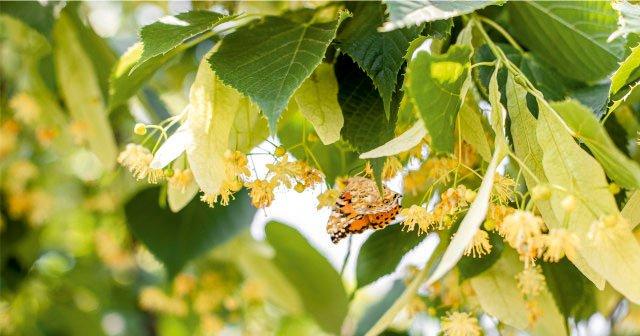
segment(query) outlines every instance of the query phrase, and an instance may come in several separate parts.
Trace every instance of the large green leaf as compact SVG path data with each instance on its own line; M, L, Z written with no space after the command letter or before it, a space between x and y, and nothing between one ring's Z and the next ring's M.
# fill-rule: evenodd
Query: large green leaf
M251 223L256 210L250 204L248 194L244 191L238 192L228 206L211 208L204 203L197 199L192 200L182 211L175 213L158 205L159 199L159 188L144 189L124 205L128 226L136 238L144 243L151 253L164 264L170 277L176 275L188 261L209 250L222 244L243 230L249 227Z
M344 118L344 125L341 133L343 139L350 143L360 153L374 148L384 143L393 137L397 115L400 92L396 94L392 102L390 118L386 118L382 100L374 86L372 81L347 55L341 55L335 66L335 70L339 85L339 94L338 99L341 106Z
M433 151L452 153L454 140L455 119L461 104L460 92L467 77L470 64L469 59L471 52L470 47L454 45L446 54L438 55L433 55L425 51L419 51L409 65L407 73L407 84L408 94L422 118L431 136Z
M602 165L605 171L614 181L620 185L630 189L636 189L640 188L640 165L626 156L618 149L609 136L604 128L588 108L573 100L566 101L552 104L553 109L558 112L568 126L574 132L574 136L580 140L587 146Z
M585 319L595 312L595 288L580 272L571 262L564 258L556 263L541 263L547 286L552 295L559 310L565 317L573 317L579 319Z
M610 3L601 1L523 1L508 3L511 26L519 39L531 50L545 60L554 65L559 72L568 77L584 81L596 81L607 75L617 68L617 63L621 57L623 52L624 41L620 40L608 43L607 38L617 27L617 16Z
M336 21L321 22L313 17L313 11L303 9L280 17L268 16L240 28L224 38L216 52L209 58L210 64L222 81L248 96L259 106L268 119L271 131L275 132L278 119L296 90L320 63L329 44L335 36L338 26L349 15L345 12L340 12Z
M80 41L73 21L68 12L63 11L54 27L53 34L55 46L54 51L56 73L59 87L67 107L74 120L80 122L87 127L88 143L91 150L99 159L105 169L110 170L116 165L117 148L102 95L98 77L88 54L89 50L84 50Z
M372 79L382 98L386 115L390 117L391 100L397 84L398 72L404 62L404 57L410 42L420 34L421 27L416 27L401 29L390 32L379 32L378 29L385 19L385 9L382 4L371 2L351 2L349 8L353 13L354 17L347 22L346 26L340 33L337 38L341 50L349 55L368 75Z
M344 123L344 119L338 101L338 85L332 65L323 63L318 66L314 72L302 85L296 92L294 97L300 111L313 126L317 133L321 141L325 144L330 144L336 142L340 137L340 131Z
M610 95L614 95L620 90L627 85L637 82L640 77L640 45L632 48L631 52L625 60L620 64L619 68L615 71L611 77Z
M358 256L356 267L356 272L357 286L361 288L394 271L402 258L405 254L417 246L424 238L412 232L402 232L402 225L391 225L384 229L374 232L365 242L360 249Z
M470 13L474 11L496 3L499 1L451 1L417 0L385 0L389 13L389 22L384 24L383 30L388 31L409 26L418 25L424 22L428 22L446 19Z
M516 83L511 74L509 74L506 84L507 102L508 111L511 121L510 130L513 141L516 154L529 169L522 172L529 191L539 184L543 185L548 184L548 180L544 173L542 162L543 153L535 132L530 131L536 128L536 120L529 110L526 98L527 92L523 87ZM571 256L571 260L580 270L589 279L599 288L604 288L605 280L589 266L581 255L576 254ZM550 228L558 228L562 227L554 211L551 206L550 200L535 200L535 203L546 224Z
M266 236L269 243L276 251L274 262L278 266L300 295L305 309L316 321L321 328L328 332L339 334L344 319L348 310L348 299L339 274L323 256L311 246L303 236L293 228L277 222L269 222L266 227Z
M411 128L389 141L382 145L360 155L360 159L376 158L390 156L398 154L407 151L416 146L420 143L427 133L426 129L422 120L417 120Z
M133 70L147 61L154 57L166 54L186 41L210 30L221 23L226 22L233 18L232 16L226 16L218 13L207 11L191 11L172 16L166 16L151 24L143 27L140 31L140 36L144 49Z
M619 212L614 197L609 191L604 171L595 159L584 151L575 141L556 112L545 101L538 101L539 113L536 130L538 142L542 144L544 172L550 183L563 188L566 192L554 189L551 198L551 205L560 223L564 221L564 216L571 215L568 219L568 229L578 235L580 242L577 249L589 266L601 275L617 290L633 302L640 302L640 289L635 279L640 278L640 245L628 227L617 227L614 234L600 235L598 239L589 239L589 232L592 225L600 217L608 215L618 216ZM579 201L575 209L569 215L564 211L560 204L567 192L577 195Z

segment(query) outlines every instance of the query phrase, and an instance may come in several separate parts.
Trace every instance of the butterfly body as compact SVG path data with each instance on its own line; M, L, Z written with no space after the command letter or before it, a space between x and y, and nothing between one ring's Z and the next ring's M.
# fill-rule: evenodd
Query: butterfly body
M393 221L401 209L400 200L400 195L384 186L382 195L380 194L374 181L363 177L353 177L348 179L346 187L341 195L333 206L331 215L327 224L327 230L333 243L336 243L350 234L360 233L369 228L375 229L379 229L383 228Z

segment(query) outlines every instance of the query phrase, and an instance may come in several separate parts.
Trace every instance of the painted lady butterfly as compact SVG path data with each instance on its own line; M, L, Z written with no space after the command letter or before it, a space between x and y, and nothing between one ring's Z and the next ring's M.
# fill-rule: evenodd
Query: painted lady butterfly
M348 179L347 184L341 195L332 208L332 212L327 224L327 231L333 243L337 243L349 234L360 233L368 228L379 229L383 228L395 219L401 208L400 200L401 195L383 186L383 195L381 196L374 181L370 179L356 176Z

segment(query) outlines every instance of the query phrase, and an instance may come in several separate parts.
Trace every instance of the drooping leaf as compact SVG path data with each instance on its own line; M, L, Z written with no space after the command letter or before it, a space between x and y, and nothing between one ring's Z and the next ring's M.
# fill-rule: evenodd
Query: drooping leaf
M413 126L405 132L382 145L367 152L363 153L359 156L362 159L377 158L381 157L392 156L409 150L419 144L421 140L425 137L427 133L422 120L417 120Z
M384 24L383 31L389 31L405 27L418 25L424 22L428 22L446 19L470 13L474 11L496 3L499 1L444 1L422 0L385 0L389 13L389 21Z
M631 189L635 189L640 188L640 165L626 156L618 149L609 136L604 128L588 108L573 100L569 100L563 102L553 103L552 108L562 117L569 128L574 132L574 136L580 140L587 146L602 165L606 173L617 183L621 186Z
M629 198L627 202L621 212L622 216L629 221L631 228L634 229L640 222L640 191L636 190Z
M404 291L406 287L403 280L396 280L391 287L379 301L369 307L365 312L363 316L358 323L355 334L357 336L364 336L369 329L378 321Z
M434 55L424 51L418 51L409 65L407 72L407 84L408 94L422 118L432 139L432 147L436 152L453 152L455 120L461 104L460 92L467 77L470 64L469 59L471 52L470 47L454 45L446 54Z
M340 131L344 123L344 119L338 101L338 84L332 66L326 63L321 63L314 72L302 85L296 92L294 97L300 111L313 126L321 141L326 145L333 143L340 139Z
M303 9L280 17L268 16L239 28L224 38L216 52L209 59L211 66L223 82L251 98L260 108L268 120L271 131L275 133L277 121L294 93L320 63L329 44L335 36L338 26L349 15L345 12L340 12L337 19L326 22L312 21L313 11Z
M489 85L489 101L491 105L491 126L495 134L494 145L497 147L507 148L505 124L506 116L506 111L501 102L501 93L499 89L497 77L499 72L499 68L495 68L490 80Z
M342 138L348 142L360 153L370 150L384 143L392 138L394 132L399 102L399 92L392 102L390 118L386 118L382 100L374 86L372 81L347 55L341 55L335 66L335 70L339 85L339 94L338 98L344 118L344 125L341 132Z
M96 72L88 55L88 51L83 49L69 14L63 11L53 29L55 66L58 82L62 96L73 119L87 127L87 139L90 149L100 160L106 170L110 170L114 168L116 162L117 148L112 130L108 120L107 113Z
M385 275L392 273L395 269L404 255L418 245L425 238L412 232L402 232L402 225L391 225L384 229L376 231L372 234L367 239L360 249L358 256L356 267L356 278L358 288L361 288L375 281Z
M539 184L544 185L549 183L544 171L542 163L543 151L535 132L531 130L536 129L536 120L528 109L526 98L527 92L523 87L516 83L511 74L509 74L506 84L507 100L508 114L509 112L511 122L510 129L516 154L530 170L523 170L523 175L529 191ZM577 254L570 256L571 261L579 268L581 272L595 284L600 289L604 288L605 282L601 275L589 266L581 255ZM549 228L562 228L557 215L552 208L549 200L540 199L535 201L536 206L540 212L546 224Z
M477 276L470 279L471 284L476 294L483 311L497 318L502 322L521 330L528 330L537 335L567 335L564 320L547 289L545 287L536 298L541 315L533 326L529 325L527 304L521 292L518 288L515 276L523 269L523 264L519 261L515 252L511 249L506 249L499 260L489 269Z
M136 238L143 242L150 252L164 264L170 277L178 273L188 261L209 250L222 244L243 230L249 227L251 223L256 210L250 204L249 197L245 191L238 192L228 206L211 208L199 200L193 200L182 211L175 213L158 205L159 195L159 188L144 189L124 205L128 226Z
M164 55L179 46L186 41L212 29L219 24L229 21L235 17L208 11L191 11L178 14L174 16L165 16L153 23L143 27L140 31L140 38L144 46L143 51L132 70L136 70L135 69L154 57Z
M466 143L470 144L481 157L488 163L491 159L491 146L483 125L481 113L475 101L471 97L467 96L459 111L459 129L461 137Z
M457 231L453 236L439 263L425 284L429 286L437 281L441 278L456 265L463 255L464 251L471 242L475 234L482 223L485 219L489 204L491 192L493 186L495 175L498 165L504 157L506 149L501 147L500 143L497 143L491 160L484 176L482 182L475 199L471 204Z
M324 257L311 246L302 235L293 228L277 222L269 222L266 227L266 236L269 243L276 251L274 262L300 294L305 309L316 321L323 330L334 333L339 333L343 321L348 311L348 300L339 274Z
M609 191L604 172L596 160L584 151L573 139L557 115L546 102L538 101L539 113L536 131L539 143L543 143L543 168L549 182L560 187L577 196L579 200L575 210L571 212L568 222L568 229L579 237L578 253L583 256L588 265L601 275L617 290L632 302L640 302L640 288L634 279L640 278L640 245L628 227L615 227L615 234L599 235L597 239L589 239L589 232L592 225L599 217L609 215L618 216L619 212L613 196ZM552 193L551 204L559 222L564 222L564 216L568 215L562 208L560 204L566 193L554 189Z
M459 272L461 281L474 277L492 267L500 257L504 248L504 243L502 238L495 232L492 231L488 233L489 235L489 241L492 247L490 253L479 258L475 258L471 256L463 256L460 260L457 265Z
M539 1L525 1L508 3L510 22L518 39L522 41L532 52L554 65L557 71L568 77L584 81L595 81L607 75L617 68L617 64L623 53L624 41L618 40L608 43L607 38L617 27L617 16L609 2L589 1L555 1L551 2Z
M560 312L567 318L572 317L579 319L585 319L595 312L595 297L594 293L595 287L580 272L577 268L566 259L563 259L556 263L541 263L547 286Z
M234 89L222 83L209 66L205 56L201 62L189 95L189 106L186 123L186 127L192 140L187 147L187 158L195 179L202 191L209 194L217 194L223 181L226 177L223 170L224 154L226 150L230 149L229 145L235 120L238 114L255 113L250 110L256 107L247 102L248 98L243 96Z
M344 29L336 38L341 50L350 56L369 76L380 93L387 118L390 116L391 104L392 97L397 85L398 73L404 61L404 56L411 41L419 35L421 30L419 26L397 30L390 32L379 32L378 29L385 19L385 9L382 4L371 2L350 2L349 4L354 17L347 22Z

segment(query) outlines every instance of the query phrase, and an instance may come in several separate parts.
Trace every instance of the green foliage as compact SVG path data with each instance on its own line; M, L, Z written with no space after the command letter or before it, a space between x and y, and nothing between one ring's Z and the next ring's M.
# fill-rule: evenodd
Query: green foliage
M356 281L359 288L364 287L382 277L393 272L405 254L416 247L425 238L410 232L406 233L402 231L402 225L391 225L384 229L374 232L365 242L362 246L358 255L356 270Z
M239 28L224 39L218 48L209 59L211 66L222 81L248 96L262 109L262 113L268 118L271 131L275 132L278 119L295 91L320 63L329 44L334 37L339 25L349 14L340 11L336 20L323 22L318 18L313 18L313 11L301 10L296 12L292 12L283 17L268 16Z
M343 320L347 313L348 307L348 300L340 276L324 257L311 247L304 237L294 229L283 224L275 222L269 222L266 228L267 239L277 252L274 261L301 296L303 304L306 310L316 321L321 328L328 332L339 333Z
M355 335L361 336L366 334L366 333L380 318L398 298L403 292L406 286L402 280L396 280L391 287L380 300L368 307L363 316L358 323Z
M594 313L595 307L595 289L589 280L585 278L575 266L565 258L556 263L540 263L545 276L547 286L552 295L557 306L561 313L566 317L575 317L579 319L584 319Z
M568 77L584 81L596 81L615 70L623 52L624 43L620 40L608 43L607 38L617 27L617 17L616 13L608 2L573 1L541 2L528 1L509 3L510 24L517 36L534 53L554 65L557 71Z
M396 30L389 32L379 32L378 28L383 22L385 17L384 6L375 3L363 2L353 2L350 9L353 13L354 17L348 21L344 28L337 37L337 42L342 51L349 55L367 74L373 81L382 98L386 116L390 117L392 97L397 88L398 73L404 61L403 57L406 52L410 42L420 34L421 27L415 27Z
M480 274L488 269L500 259L503 249L504 251L505 245L500 236L494 232L489 232L489 241L492 247L490 254L485 255L478 259L471 256L463 256L460 260L457 265L459 272L461 281L472 278Z
M160 194L158 188L150 188L142 191L131 199L125 206L125 211L129 228L135 237L144 243L152 254L158 258L164 265L170 278L176 275L185 265L190 260L229 240L249 226L255 213L255 209L249 205L249 199L246 192L238 193L235 200L231 201L228 207L209 208L206 204L196 199L192 201L178 213L174 213L169 210L158 205Z
M452 46L446 54L440 55L433 55L426 52L418 52L408 68L407 73L408 79L407 88L413 103L420 114L432 138L432 145L435 152L453 152L455 122L458 111L462 103L460 93L468 73L471 50L465 46Z

